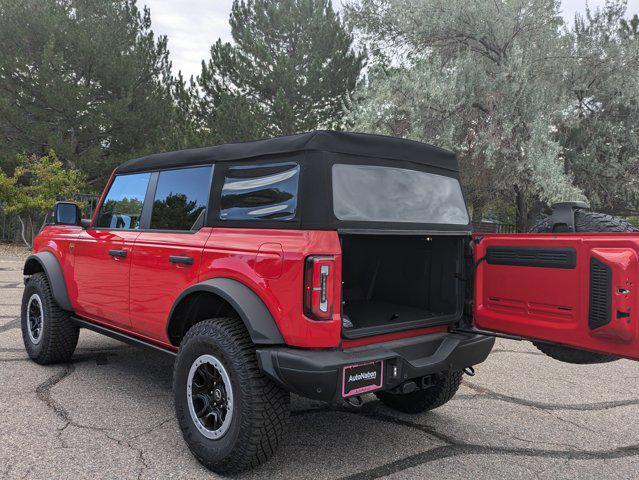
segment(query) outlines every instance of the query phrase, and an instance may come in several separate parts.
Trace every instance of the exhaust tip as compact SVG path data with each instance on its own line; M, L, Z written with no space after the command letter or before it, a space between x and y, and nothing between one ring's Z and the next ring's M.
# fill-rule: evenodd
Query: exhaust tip
M353 407L358 408L362 407L363 403L364 403L362 397L359 395L354 395L356 396L349 397L345 399L345 401L348 405Z

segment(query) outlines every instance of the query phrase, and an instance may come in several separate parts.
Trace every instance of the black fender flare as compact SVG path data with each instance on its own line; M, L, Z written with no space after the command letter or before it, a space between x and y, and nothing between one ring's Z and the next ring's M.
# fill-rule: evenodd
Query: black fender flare
M246 285L234 279L220 277L210 279L191 286L181 293L174 302L170 312L167 324L167 334L168 336L175 309L187 295L197 292L207 292L215 294L227 301L239 315L245 325L254 344L276 345L285 343L283 338L271 313L260 297Z
M68 311L73 311L69 297L66 283L61 266L56 256L52 252L45 251L30 255L26 260L23 270L23 275L28 276L42 270L47 276L53 296L56 301L61 308Z

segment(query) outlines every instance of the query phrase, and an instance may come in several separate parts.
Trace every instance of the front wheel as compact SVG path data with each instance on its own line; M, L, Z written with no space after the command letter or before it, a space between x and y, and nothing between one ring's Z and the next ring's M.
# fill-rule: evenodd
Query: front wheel
M31 276L28 280L23 293L21 313L21 325L23 341L29 357L37 363L44 365L67 362L71 359L77 344L79 336L79 328L71 322L70 313L62 309L54 299L46 273L40 272Z
M174 392L176 415L185 440L195 457L206 467L218 473L236 473L259 465L269 459L275 451L283 435L289 416L290 395L262 374L258 367L254 346L242 322L234 318L217 318L198 323L187 332L181 344L174 370Z
M432 386L426 389L406 394L397 394L383 391L375 393L380 401L390 408L404 413L417 414L437 408L443 405L453 398L459 388L463 375L461 371L458 371L450 373L444 374L437 379Z

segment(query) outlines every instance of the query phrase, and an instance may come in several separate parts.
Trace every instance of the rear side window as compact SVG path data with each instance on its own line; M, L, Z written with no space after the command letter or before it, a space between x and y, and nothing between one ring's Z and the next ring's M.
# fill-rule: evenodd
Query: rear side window
M160 172L154 198L150 225L150 229L189 231L198 229L203 225L205 212L210 190L211 174L211 166L170 170Z
M264 166L244 166L232 167L226 170L221 196L220 215L220 220L291 220L295 217L297 205L299 176L300 168L298 164L287 163Z
M96 225L98 227L116 229L139 229L141 216L146 192L151 174L149 173L143 173L141 174L136 174L117 176L114 180L99 210Z

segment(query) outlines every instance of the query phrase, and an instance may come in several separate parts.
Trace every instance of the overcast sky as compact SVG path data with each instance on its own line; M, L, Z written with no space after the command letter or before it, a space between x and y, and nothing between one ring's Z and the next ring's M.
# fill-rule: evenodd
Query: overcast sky
M169 47L175 73L180 69L187 79L190 75L199 75L201 60L209 57L210 46L219 38L225 41L231 40L228 19L233 0L138 0L139 4L146 4L151 10L153 29L156 33L167 35L169 40ZM587 0L562 0L563 16L571 21L577 11L583 11ZM634 13L639 13L639 0L628 0L629 12ZM588 0L588 4L592 7L602 6L606 0ZM333 0L336 7L341 4L342 0Z

